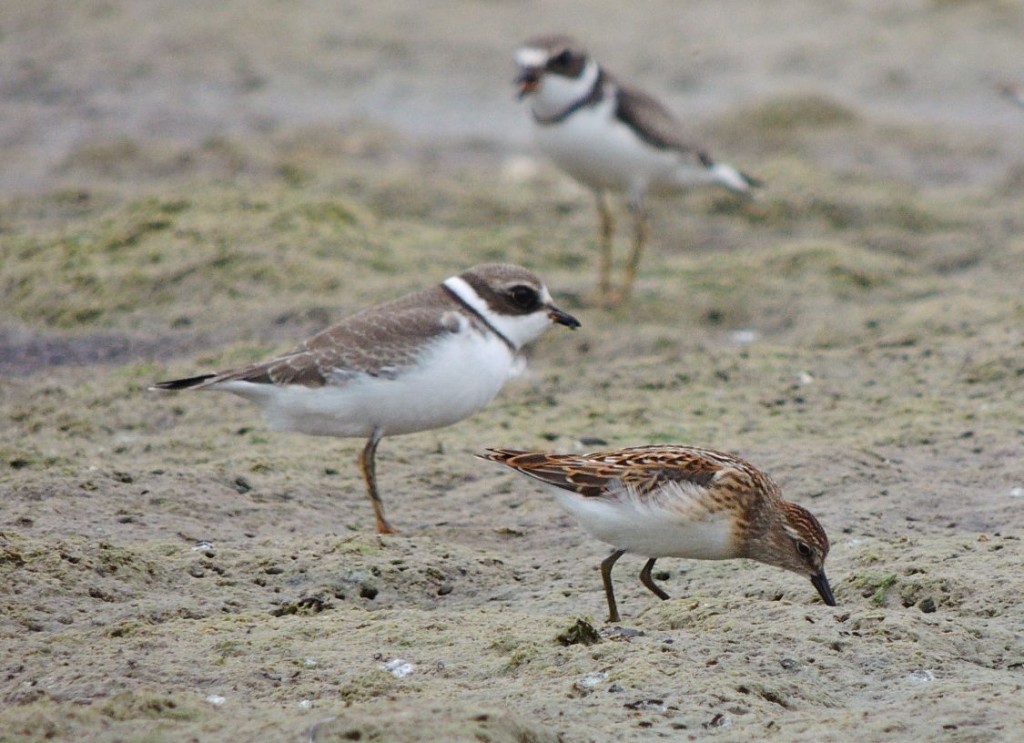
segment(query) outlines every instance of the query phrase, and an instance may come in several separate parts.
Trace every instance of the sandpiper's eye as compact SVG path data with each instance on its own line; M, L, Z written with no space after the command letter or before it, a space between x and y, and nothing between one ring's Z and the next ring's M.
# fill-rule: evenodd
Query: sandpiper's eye
M811 548L806 543L801 541L797 541L797 549L800 555L804 557L810 557L812 553Z
M549 65L553 67L566 67L572 62L572 53L568 48L549 60Z
M525 310L533 310L539 305L539 298L538 294L533 288L523 285L517 285L510 290L509 294L513 303L518 307Z

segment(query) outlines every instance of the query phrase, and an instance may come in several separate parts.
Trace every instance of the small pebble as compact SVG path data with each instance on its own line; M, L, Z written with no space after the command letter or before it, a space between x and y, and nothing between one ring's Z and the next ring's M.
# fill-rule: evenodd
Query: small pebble
M751 329L741 329L733 331L730 335L730 341L739 345L746 345L754 342L760 339L760 334L758 331Z

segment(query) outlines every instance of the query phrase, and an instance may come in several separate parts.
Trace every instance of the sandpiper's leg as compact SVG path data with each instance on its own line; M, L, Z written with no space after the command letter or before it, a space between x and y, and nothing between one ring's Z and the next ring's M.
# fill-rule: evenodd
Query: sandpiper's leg
M601 572L608 602L609 612L608 622L620 622L620 617L617 608L612 585L611 572L615 563L625 552L625 550L617 550L607 557L601 564Z
M662 600L668 600L670 597L667 593L654 583L651 573L657 558L650 558L646 563L640 574L640 580L647 588Z
M600 301L608 302L612 292L611 281L613 258L614 218L608 200L607 193L603 191L596 191L595 195L600 224L599 239L600 243L599 272L598 292Z
M631 198L629 207L634 219L634 232L633 249L624 267L623 280L619 296L620 302L626 302L630 299L639 265L649 236L649 229L648 216L642 193L637 193Z
M374 511L376 520L376 529L379 534L392 534L397 532L389 523L385 517L383 504L377 489L375 469L375 453L382 436L380 430L374 430L361 453L359 460L360 468L364 478Z

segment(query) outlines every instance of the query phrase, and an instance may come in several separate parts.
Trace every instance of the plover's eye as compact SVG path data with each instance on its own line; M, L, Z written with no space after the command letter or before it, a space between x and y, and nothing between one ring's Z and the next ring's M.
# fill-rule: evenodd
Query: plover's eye
M572 60L572 51L565 49L557 55L549 60L549 66L554 67L568 67Z
M797 549L800 555L804 557L810 557L812 553L811 548L806 543L801 541L797 541Z
M538 294L533 288L523 285L517 285L509 290L509 295L513 303L518 307L524 310L533 310L539 305L539 298Z

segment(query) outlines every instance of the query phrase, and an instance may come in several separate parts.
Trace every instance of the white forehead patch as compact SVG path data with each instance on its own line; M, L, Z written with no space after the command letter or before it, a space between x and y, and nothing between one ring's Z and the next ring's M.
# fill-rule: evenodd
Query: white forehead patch
M522 67L533 67L540 68L547 64L549 56L546 50L533 47L523 47L518 50L515 55L516 64Z

